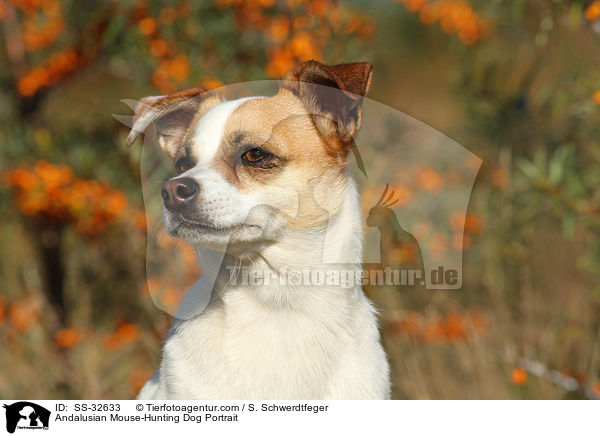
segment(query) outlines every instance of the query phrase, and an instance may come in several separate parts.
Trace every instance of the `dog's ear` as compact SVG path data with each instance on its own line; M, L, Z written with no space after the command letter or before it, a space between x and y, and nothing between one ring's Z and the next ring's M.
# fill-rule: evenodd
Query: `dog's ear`
M155 125L159 144L170 156L174 155L176 150L196 114L223 101L222 97L218 94L206 91L201 88L194 88L163 96L150 96L142 98L136 105L132 127L126 141L126 147L130 147L135 141L151 124Z
M312 116L319 131L326 139L334 136L343 143L349 144L361 125L361 112L362 100L368 91L372 80L372 64L367 62L350 63L328 66L316 61L312 60L304 62L289 72L280 86L289 89L302 100Z

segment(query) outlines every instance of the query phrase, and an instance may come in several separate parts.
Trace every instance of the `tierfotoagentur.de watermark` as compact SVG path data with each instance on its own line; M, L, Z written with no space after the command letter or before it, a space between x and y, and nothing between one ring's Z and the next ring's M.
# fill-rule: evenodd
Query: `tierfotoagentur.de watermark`
M258 286L278 285L283 286L335 286L349 289L358 286L406 286L425 285L423 270L417 269L402 269L389 267L364 269L356 268L324 268L319 269L309 268L298 269L282 268L276 271L264 269L257 269L249 267L225 266L229 274L229 285ZM443 265L431 272L431 281L439 285L443 284L454 285L458 279L458 270L444 270Z

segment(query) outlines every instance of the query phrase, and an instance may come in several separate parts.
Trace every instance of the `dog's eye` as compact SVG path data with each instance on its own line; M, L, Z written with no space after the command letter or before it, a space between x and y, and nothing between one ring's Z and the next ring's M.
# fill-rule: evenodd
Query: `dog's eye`
M253 148L253 149L246 151L242 156L242 160L247 161L245 162L253 163L258 162L266 158L266 157L270 154L258 148Z
M276 156L270 153L259 148L253 148L242 154L241 159L243 164L259 168L265 169L272 168L275 164L277 160Z
M193 166L191 160L185 157L178 159L175 163L175 167L176 171L180 174L192 168Z

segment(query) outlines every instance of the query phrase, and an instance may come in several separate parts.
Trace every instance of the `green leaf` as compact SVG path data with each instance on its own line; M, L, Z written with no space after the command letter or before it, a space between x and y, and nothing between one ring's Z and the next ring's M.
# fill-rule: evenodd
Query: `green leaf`
M569 157L571 153L569 149L565 147L561 147L554 153L551 160L549 164L549 181L553 184L558 184L562 180L567 163Z
M523 172L525 176L531 180L539 179L541 176L541 172L535 164L528 159L524 158L517 161L517 167Z

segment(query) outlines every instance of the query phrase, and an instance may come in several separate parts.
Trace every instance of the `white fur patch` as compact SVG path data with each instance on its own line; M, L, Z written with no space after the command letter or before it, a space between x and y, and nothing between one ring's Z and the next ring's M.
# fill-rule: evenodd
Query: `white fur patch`
M209 110L199 121L195 129L193 140L194 147L198 147L200 152L198 164L206 164L212 161L217 154L224 132L227 121L236 109L244 102L258 97L247 97L222 103Z

